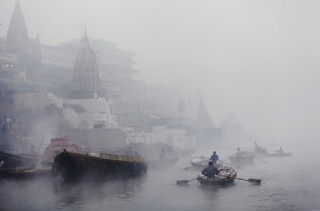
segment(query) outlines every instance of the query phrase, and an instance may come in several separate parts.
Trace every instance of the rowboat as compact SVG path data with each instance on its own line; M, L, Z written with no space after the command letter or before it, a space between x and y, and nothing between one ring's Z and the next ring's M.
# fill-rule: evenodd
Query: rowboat
M70 152L65 150L56 156L52 167L54 175L61 175L65 181L75 181L86 178L91 179L99 180L112 179L122 179L131 178L143 175L147 172L148 166L146 160L137 155L133 156L118 155L112 154L100 153L100 156L96 156L85 154Z
M218 167L219 172L220 173L213 178L210 178L206 177L198 176L197 180L199 181L201 185L213 186L216 185L223 185L232 184L236 178L237 174L234 168L227 166L223 166L219 168Z
M209 159L204 156L201 156L197 157L192 157L191 162L191 166L192 164L193 169L198 170L203 170L204 168L208 166ZM218 168L223 166L220 164L215 164L213 165L217 167ZM218 161L219 163L219 160Z
M275 151L276 152L268 152L266 149L259 146L255 143L255 153L257 156L274 157L285 157L292 156L293 153L285 153L282 148L281 146L280 149Z
M204 156L200 156L198 157L192 157L191 159L191 163L192 167L196 170L201 170L208 166L208 158L207 158Z

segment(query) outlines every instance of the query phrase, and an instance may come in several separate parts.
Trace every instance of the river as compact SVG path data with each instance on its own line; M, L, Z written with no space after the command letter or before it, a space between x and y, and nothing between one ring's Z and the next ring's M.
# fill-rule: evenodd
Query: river
M195 211L218 210L255 211L282 210L286 211L315 210L320 210L320 182L318 178L320 162L319 155L315 156L319 149L313 148L296 148L283 149L294 153L292 157L274 158L263 158L256 160L253 165L236 168L239 178L253 178L262 179L262 185L255 185L245 181L236 180L234 184L226 187L203 187L195 180L190 182L186 185L176 185L177 180L194 178L200 173L191 169L182 170L189 165L190 157L182 158L171 169L161 170L148 169L148 174L141 178L123 181L89 182L67 183L58 178L44 177L29 179L0 179L0 210L76 210L145 211ZM220 158L230 153L220 151Z

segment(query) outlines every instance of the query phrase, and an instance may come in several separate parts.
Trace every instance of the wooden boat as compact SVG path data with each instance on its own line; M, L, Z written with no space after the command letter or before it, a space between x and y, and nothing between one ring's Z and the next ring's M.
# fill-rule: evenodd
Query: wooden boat
M199 156L201 157L192 157L191 162L191 166L192 164L193 169L198 170L202 170L206 167L208 166L209 159L204 156ZM222 164L221 164L217 163L219 164L214 164L217 168L222 167Z
M207 158L204 156L200 156L198 157L192 157L191 159L191 163L192 167L196 170L201 170L208 166L208 158Z
M213 178L210 178L198 176L197 180L199 181L201 185L213 186L218 185L223 185L232 184L236 178L237 174L234 168L226 166L223 166L218 168L219 172L220 173Z
M243 151L241 151L229 157L231 164L236 165L243 165L252 164L254 163L255 155L255 154Z
M52 170L51 166L42 166L44 167L30 168L12 168L4 170L0 170L0 177L5 178L30 178L44 176L51 176L52 174Z
M282 148L281 146L280 149L274 152L268 152L266 149L259 146L255 143L255 152L257 156L274 157L285 157L292 156L293 153L285 153Z
M99 157L86 154L74 153L65 150L56 156L52 167L54 172L52 173L61 175L65 181L76 181L85 178L89 178L101 180L108 179L115 179L130 178L139 176L143 175L147 172L148 166L147 162L139 156L131 156L117 155L101 153Z
M78 145L71 143L69 139L63 138L53 138L55 139L51 139L50 142L49 146L47 146L41 160L42 165L52 166L54 159L55 156L60 153L63 152L64 149L68 151L69 152L81 153L81 149Z
M23 155L19 155L13 154L6 152L0 151L0 170L4 170L13 168L24 167L29 167L33 166L37 163L38 159L34 156L30 155L31 156Z

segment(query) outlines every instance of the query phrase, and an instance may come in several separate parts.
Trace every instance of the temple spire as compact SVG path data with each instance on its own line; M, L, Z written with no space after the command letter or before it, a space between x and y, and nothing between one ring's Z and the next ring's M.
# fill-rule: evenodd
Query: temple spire
M77 55L74 67L73 79L71 83L69 95L70 98L80 98L84 99L104 96L104 92L100 81L96 58L96 54L90 45L86 30L82 39L80 48Z
M17 0L16 3L14 10L12 14L11 20L8 28L6 41L7 43L7 51L10 53L18 54L26 52L28 47L28 36L27 29L24 17L21 9L19 0Z
M209 113L203 101L202 97L200 97L200 103L198 113L196 119L196 123L195 125L197 129L203 129L214 128L214 125L211 118Z

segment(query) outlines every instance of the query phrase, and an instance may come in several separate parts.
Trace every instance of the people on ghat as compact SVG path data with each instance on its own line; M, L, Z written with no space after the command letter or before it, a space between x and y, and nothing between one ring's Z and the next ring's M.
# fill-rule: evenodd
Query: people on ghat
M216 153L216 151L213 151L213 153L210 158L209 160L213 162L213 164L216 164L219 159L219 157Z
M208 165L207 167L203 169L201 173L209 178L214 178L215 176L215 175L219 174L219 170L214 166L212 161L209 161Z

